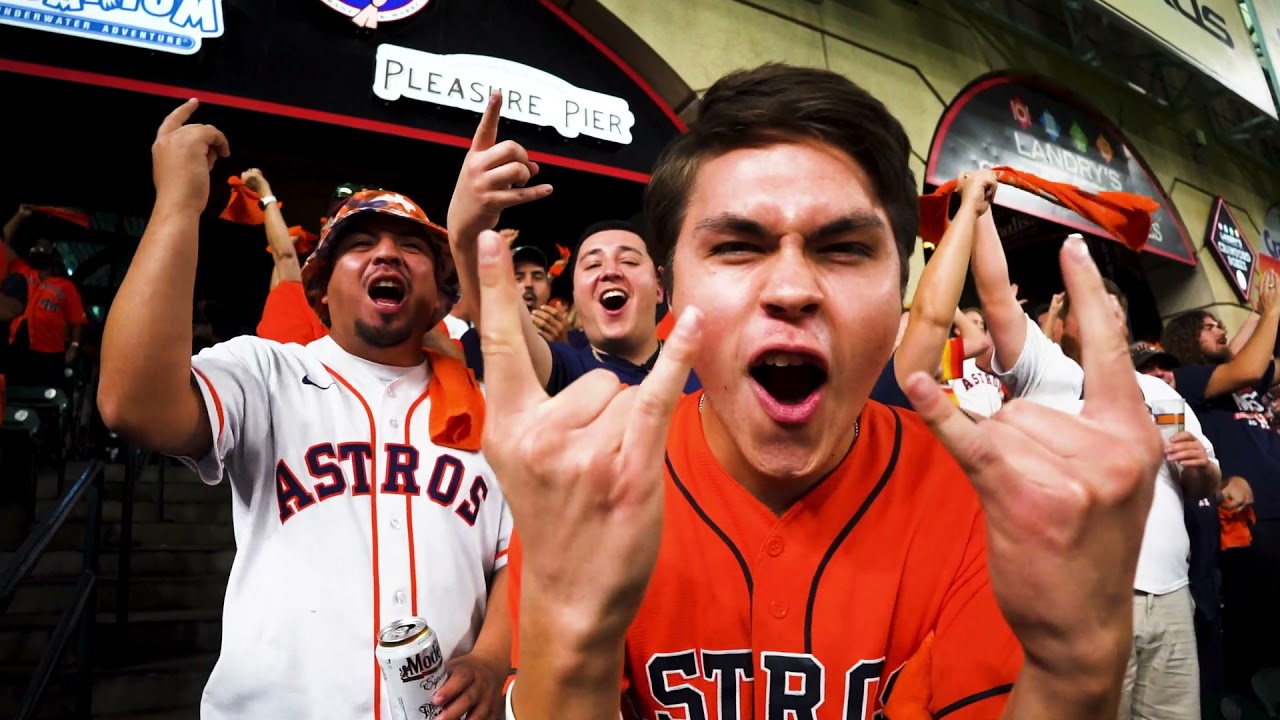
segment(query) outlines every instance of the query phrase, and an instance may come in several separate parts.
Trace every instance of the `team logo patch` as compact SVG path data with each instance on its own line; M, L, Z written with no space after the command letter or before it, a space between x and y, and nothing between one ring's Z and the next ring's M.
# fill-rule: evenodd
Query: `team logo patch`
M353 23L361 27L376 28L379 22L390 22L407 18L417 13L429 4L431 0L320 0L328 7L352 18Z
M203 38L219 38L223 32L221 0L63 0L0 0L0 23L165 52L190 55L199 52Z

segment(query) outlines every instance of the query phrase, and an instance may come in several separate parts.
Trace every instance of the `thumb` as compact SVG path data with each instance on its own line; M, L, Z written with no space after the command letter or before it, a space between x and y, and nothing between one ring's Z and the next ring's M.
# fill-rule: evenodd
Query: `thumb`
M984 464L984 459L989 453L988 439L976 422L962 412L945 394L937 383L926 372L916 372L909 377L903 389L917 412L942 444L962 466L972 479L976 480L976 471Z

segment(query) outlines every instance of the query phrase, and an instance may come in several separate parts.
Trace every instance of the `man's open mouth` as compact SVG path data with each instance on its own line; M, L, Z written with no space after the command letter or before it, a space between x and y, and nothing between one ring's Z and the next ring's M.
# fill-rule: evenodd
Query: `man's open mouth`
M777 351L769 351L760 355L750 366L749 374L766 394L780 405L787 406L800 405L810 398L826 384L829 375L825 363L821 358L805 353Z
M371 282L368 292L370 297L377 306L391 308L398 307L404 300L406 293L404 282L396 278L386 277Z
M609 312L616 312L622 309L629 300L629 296L625 291L618 289L609 289L599 296L599 303Z

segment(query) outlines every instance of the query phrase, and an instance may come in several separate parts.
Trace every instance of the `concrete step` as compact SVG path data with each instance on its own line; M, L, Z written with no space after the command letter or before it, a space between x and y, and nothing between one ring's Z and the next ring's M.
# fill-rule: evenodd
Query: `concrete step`
M226 493L220 493L202 485L204 490L203 497L190 502L179 502L170 496L167 487L162 521L187 522L231 523L232 515L231 502ZM133 520L157 522L157 509L155 501L139 499L135 495ZM101 519L105 522L118 522L122 519L124 504L120 498L104 500ZM36 504L36 518L46 518L57 505L57 500L39 500ZM88 513L88 502L79 502L73 509L69 519L85 519Z
M223 544L182 546L164 548L134 548L131 558L131 572L136 576L179 577L197 577L213 575L225 578L229 573L236 550ZM76 577L82 570L83 556L81 550L50 550L43 554L28 577L32 579ZM99 577L103 579L117 578L120 559L119 552L102 552L99 557ZM0 553L0 568L12 561L14 553Z
M131 611L190 609L220 609L225 595L226 578L217 576L191 578L135 577L130 584L129 603ZM15 616L60 613L70 606L76 589L74 578L47 578L25 582L15 593L5 616L6 622ZM116 602L116 579L104 579L99 582L97 611L114 613Z
M174 610L131 612L125 625L117 625L114 613L101 612L96 615L93 639L93 654L95 667L111 668L143 662L219 652L221 637L221 608ZM7 617L0 621L0 664L29 664L33 669L43 655L58 618L55 613ZM74 639L64 657L63 664L73 664L78 654Z
M181 659L164 661L141 666L126 667L109 673L100 673L95 681L93 697L93 711L95 718L116 716L133 718L148 717L143 713L176 712L186 708L191 709L184 717L197 718L200 697L217 658L216 654L207 654Z
M212 546L226 549L234 548L234 534L230 522L156 522L136 517L132 529L131 546L135 549L141 548L170 550L195 546ZM54 551L80 550L83 546L86 521L69 519L50 543L49 550ZM119 523L104 523L102 530L102 552L112 552L120 547L122 529Z

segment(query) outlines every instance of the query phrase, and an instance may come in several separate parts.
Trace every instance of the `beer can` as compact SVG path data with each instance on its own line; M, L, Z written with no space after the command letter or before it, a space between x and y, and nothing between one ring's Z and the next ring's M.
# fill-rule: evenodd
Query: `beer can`
M423 618L409 617L395 622L380 630L375 655L381 668L393 717L397 720L433 720L443 710L432 703L432 697L448 678L440 645L435 633Z

